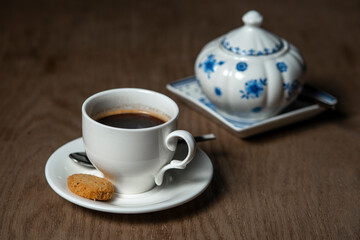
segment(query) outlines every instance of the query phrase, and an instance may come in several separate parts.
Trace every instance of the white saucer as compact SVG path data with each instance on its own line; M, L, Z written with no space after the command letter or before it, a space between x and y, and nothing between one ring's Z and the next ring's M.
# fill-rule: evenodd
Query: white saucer
M273 117L259 121L234 121L222 115L204 94L197 79L193 76L176 81L166 85L167 89L175 94L187 102L192 106L211 117L221 125L224 126L233 133L235 133L238 137L243 138L247 137L276 128L309 118L323 112L325 108L315 103L304 101L298 99L295 101L281 113ZM312 95L320 101L325 102L331 106L335 106L337 102L337 99L324 91L316 89L312 89Z
M105 202L89 200L78 196L72 193L67 186L67 177L76 173L81 173L90 174L102 177L102 175L99 171L81 166L75 163L68 157L69 153L83 151L84 149L82 138L78 138L62 146L53 153L48 160L45 169L45 175L48 182L52 189L63 198L73 203L83 207L104 212L119 213L145 213L163 210L183 204L193 199L202 193L207 188L212 178L213 172L213 168L210 158L198 147L196 155L192 162L183 170L170 170L166 173L163 185L144 193L131 195L120 194L115 192L113 199ZM181 159L186 153L186 148L179 145L175 156Z

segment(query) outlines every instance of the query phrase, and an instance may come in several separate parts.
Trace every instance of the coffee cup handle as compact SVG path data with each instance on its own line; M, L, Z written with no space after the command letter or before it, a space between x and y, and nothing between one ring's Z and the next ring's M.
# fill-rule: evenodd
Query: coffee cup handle
M166 145L171 151L175 151L177 146L177 139L178 137L183 139L187 145L188 147L188 153L184 160L172 160L170 163L163 166L155 176L155 181L156 185L161 185L163 181L164 174L167 170L172 169L184 169L188 163L192 161L194 157L196 152L195 141L194 137L188 132L184 130L175 130L168 135L165 141Z

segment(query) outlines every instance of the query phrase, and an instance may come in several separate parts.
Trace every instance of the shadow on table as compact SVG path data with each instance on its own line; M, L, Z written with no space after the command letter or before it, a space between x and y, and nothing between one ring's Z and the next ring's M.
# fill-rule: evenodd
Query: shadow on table
M136 214L120 214L100 212L83 208L81 209L92 217L102 218L107 219L113 221L133 223L156 223L156 224L168 222L167 221L187 218L201 213L211 208L212 205L219 201L224 193L225 188L223 178L220 173L219 167L214 160L219 158L226 153L213 153L209 156L212 161L214 169L213 177L209 185L205 191L197 197L188 202L170 209L162 210L157 212ZM76 206L80 208L82 207Z
M289 134L294 134L309 130L310 129L316 129L322 125L341 122L347 119L348 117L346 113L338 110L332 111L329 110L324 112L319 115L309 119L291 124L290 125L279 128L253 136L246 138L245 141L253 143L260 143L268 141L273 141L274 139L283 137Z

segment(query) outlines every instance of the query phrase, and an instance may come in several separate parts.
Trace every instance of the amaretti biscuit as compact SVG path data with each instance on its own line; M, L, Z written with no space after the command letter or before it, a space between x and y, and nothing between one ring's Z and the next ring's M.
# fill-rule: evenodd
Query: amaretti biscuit
M87 174L75 174L70 176L69 176L67 180L69 189L75 194L88 199L104 201L109 200L112 198L114 191L114 187L112 183L106 179L91 175Z

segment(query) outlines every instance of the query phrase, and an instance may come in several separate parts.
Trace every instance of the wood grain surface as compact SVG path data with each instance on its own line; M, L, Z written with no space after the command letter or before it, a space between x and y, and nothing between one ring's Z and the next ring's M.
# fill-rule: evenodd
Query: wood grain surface
M1 1L0 9L0 239L360 239L360 52L360 2L356 0L249 1L212 1L169 1L163 0L141 1ZM122 87L146 88L167 94L177 102L180 108L179 128L187 130L196 135L212 132L216 134L217 140L198 144L209 156L214 166L214 177L208 189L196 199L178 207L154 213L129 215L104 213L82 208L63 199L52 190L45 179L44 169L49 156L62 145L81 136L81 104L89 96L102 90ZM331 93L339 99L338 111L324 113L314 118L246 139L240 139L184 103L165 89L165 84L193 74L195 58L205 44L216 37L242 25L241 17L249 9L256 9L263 14L265 28L286 39L299 48L307 62L306 81Z

